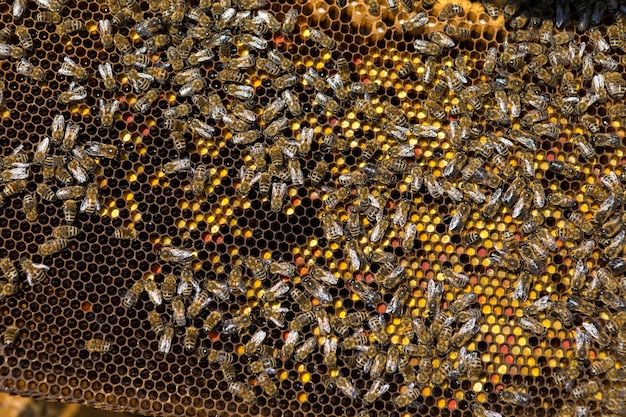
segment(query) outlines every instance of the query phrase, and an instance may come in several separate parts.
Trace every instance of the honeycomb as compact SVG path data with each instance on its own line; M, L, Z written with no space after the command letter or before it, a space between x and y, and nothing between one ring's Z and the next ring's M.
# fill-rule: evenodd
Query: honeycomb
M623 359L626 354L623 203L624 47L626 28L620 4L560 3L533 9L522 3L327 1L266 2L261 0L182 1L26 2L2 3L0 143L2 147L1 239L3 354L0 358L0 385L6 393L150 415L332 415L531 416L624 415ZM102 35L101 20L111 20L111 40ZM108 83L106 63L110 63L115 86ZM73 219L70 200L80 209Z

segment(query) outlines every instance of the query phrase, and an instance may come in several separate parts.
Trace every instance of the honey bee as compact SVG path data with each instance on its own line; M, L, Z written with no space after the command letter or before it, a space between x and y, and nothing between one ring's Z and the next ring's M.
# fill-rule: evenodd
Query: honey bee
M241 382L234 381L229 384L228 387L229 390L232 394L242 398L243 401L249 404L256 402L256 397L253 391L245 384Z
M248 366L248 371L253 374L258 374L264 372L270 375L275 374L275 369L277 365L276 359L267 357L253 362Z
M64 104L70 104L68 103L84 100L87 96L87 90L82 86L78 86L73 82L71 82L68 91L60 93L58 97L58 101Z
M447 358L442 361L437 369L432 376L432 383L438 386L443 384L445 380L455 378L459 375L458 371L454 368L454 364L452 360Z
M167 274L164 278L163 282L161 286L161 293L163 298L167 303L171 300L174 295L176 291L177 278L171 274Z
M205 139L211 139L215 130L212 126L198 119L194 118L189 121L188 127L190 131L195 134Z
M49 267L45 265L32 262L28 257L23 257L20 261L20 265L25 273L27 277L27 281L30 286L34 286L39 283L44 279L46 271L48 271ZM44 245L41 245L40 247L40 248Z
M386 216L382 216L379 220L374 226L371 231L369 239L371 243L375 243L380 241L384 237L387 230L390 224L389 218Z
M139 298L141 294L144 290L144 285L142 281L136 281L129 290L127 290L122 298L122 304L125 308L129 308L133 307Z
M311 276L309 275L302 278L302 283L307 293L314 297L318 299L321 304L327 304L332 302L332 297L324 285Z
M352 280L350 283L350 287L355 294L368 305L374 305L378 304L381 300L380 294L375 291L370 287L362 281Z
M144 114L148 112L153 103L158 99L160 95L160 91L157 89L152 89L147 92L142 97L138 98L134 105L134 109Z
M250 326L252 322L249 314L243 314L224 321L223 330L224 334L232 334L238 332L240 332Z
M316 164L315 168L311 171L310 178L311 184L315 186L319 184L326 176L328 171L328 165L325 161L321 161Z
M404 286L400 286L396 291L390 302L388 303L387 308L387 313L393 314L397 312L401 312L402 309L410 294L408 287Z
M236 372L234 366L230 363L221 363L220 366L224 375L224 378L228 381L236 381L237 377Z
M211 300L208 289L203 289L205 290L198 291L187 311L186 316L191 319L195 318L206 306ZM174 321L180 326L184 326L186 320L185 317L185 304L183 300L179 295L172 300L172 305L174 312Z
M9 40L13 32L13 26L8 25L1 29L0 30L0 42L1 44L5 44L10 41Z
M376 337L380 344L385 345L389 343L389 337L385 329L385 324L384 319L380 316L371 316L367 321L369 326L373 333Z
M425 25L429 22L429 18L426 12L419 12L407 18L407 20L402 23L401 27L404 32L408 32L413 31Z
M202 95L197 94L192 96L192 100L193 104L197 106L202 114L206 116L210 116L216 120L221 120L222 116L226 114L226 110L217 97L217 103L214 104L215 100L213 95L208 98Z
M67 239L63 238L54 238L48 240L40 245L39 246L39 254L43 256L47 256L52 255L66 248L69 243Z
M278 389L271 379L267 373L262 372L257 375L257 381L259 385L268 396L273 397L278 396Z
M474 416L477 417L502 417L502 414L499 413L494 411L488 410L485 409L481 404L475 403L473 403L471 408ZM494 5L490 5L495 8L496 6Z
M0 57L3 58L21 59L24 55L24 51L22 48L14 46L8 45L4 43L0 44Z
M86 347L87 349L90 353L94 352L105 353L109 351L110 349L110 342L107 341L103 339L91 339L86 343Z
M165 353L165 354L170 352L172 344L172 340L174 335L174 328L169 325L164 327L159 340L158 347L159 352Z
M5 346L14 346L16 340L18 336L18 328L15 326L11 325L11 326L6 327L5 331L3 335L3 342Z
M147 279L144 283L144 289L155 306L162 304L162 295L160 290L153 279Z
M307 357L314 351L317 346L317 342L316 337L312 336L307 339L304 342L301 346L296 349L295 357L296 361L302 362L306 361Z
M86 69L76 64L73 60L68 57L64 57L62 65L58 71L58 73L65 76L69 76L73 77L78 81L83 81L87 79L88 73Z
M98 21L98 29L100 37L100 40L104 48L108 50L113 49L114 45L113 35L111 33L111 22L107 19L103 19ZM59 17L59 22L50 22L53 23L60 23L60 15Z
M285 358L290 358L293 354L297 343L299 339L299 331L292 328L299 326L294 324L296 319L289 324L291 331L287 335L284 342L283 346L281 349L281 356ZM306 315L312 317L311 322L315 319L312 312ZM309 324L307 321L307 325Z
M80 231L78 227L69 225L62 225L54 228L52 232L52 236L56 238L71 238L77 236Z
M438 103L430 99L426 99L423 104L424 109L433 117L441 121L447 120L447 116L443 107Z
M211 331L216 327L222 316L220 315L222 314L217 311L212 311L203 322L202 330L207 333Z
M132 68L127 71L126 75L129 82L134 88L135 92L140 93L149 89L154 78L146 73L140 72L133 68ZM182 87L179 91L179 95L184 96Z
M200 291L198 284L195 279L194 276L193 268L185 264L180 272L180 282L176 291L177 294L181 295L186 298L190 296L193 291Z
M18 73L29 77L36 81L41 81L45 80L46 76L45 72L42 68L34 66L26 59L22 58L16 65L16 70Z
M103 127L109 127L113 124L114 114L119 110L119 103L116 99L109 102L106 102L102 99L99 100L100 115L100 119Z
M244 354L251 356L255 353L262 343L266 336L266 332L262 330L258 330L251 338L244 347Z
M204 283L204 289L209 292L213 294L222 300L229 300L229 288L226 283L214 280L206 280Z
M571 390L572 395L575 399L579 399L590 398L598 392L600 388L596 381L588 381L586 382L582 382L577 386Z
M197 341L198 333L198 329L192 325L186 328L184 340L184 347L187 352L190 352L194 350Z
M614 148L620 145L620 140L618 136L612 133L598 133L593 136L593 141L596 146L601 146L610 148Z
M546 336L547 330L540 322L533 318L524 316L524 317L519 318L518 322L519 326L539 336Z
M457 233L461 231L464 227L467 220L471 212L471 206L468 204L463 202L457 207L457 211L452 217L449 227L450 232Z
M385 370L386 360L386 355L381 352L376 354L371 363L371 365L369 368L369 373L372 378L378 378L382 375Z
M6 184L2 190L0 197L9 197L18 193L25 189L28 183L23 179L17 179L19 180L12 181ZM39 184L37 190L39 196L43 198L42 195L52 199L45 199L48 201L55 201L56 197L51 189L45 184ZM0 203L3 201L0 199Z
M161 334L163 332L164 328L164 323L160 314L155 311L151 311L148 315L148 320L150 324L152 331L157 335Z
M117 86L117 83L113 73L112 67L110 63L106 62L104 65L100 64L98 66L98 71L103 82L104 86L106 90L111 91L115 90ZM117 100L112 101L117 103Z
M390 385L385 383L383 379L375 379L371 384L369 389L364 396L363 400L366 404L370 404L374 402L378 398L388 391Z
M259 280L265 280L267 277L267 270L263 262L258 259L254 257L249 256L244 259L244 264L252 273L255 278ZM271 301L274 299L268 295L266 297L266 301ZM281 291L281 295L285 293Z
M99 194L99 190L97 184L91 184L87 186L85 192L85 196L80 206L80 212L84 212L89 215L93 215L96 211L100 210Z
M294 31L295 27L297 23L298 11L292 7L285 15L282 25L282 33L286 36L290 36Z
M407 407L408 405L417 400L420 395L421 390L413 385L411 381L408 391L404 394L401 394L394 398L394 402L397 408L402 409ZM424 376L418 380L418 385L426 385L430 377L430 373L426 372L427 368L425 366L423 371L422 366L420 362L420 373ZM410 382L406 378L405 379L406 382ZM432 364L430 368L432 371ZM415 378L412 379L415 380Z
M8 258L2 258L0 261L0 268L5 276L9 282L13 282L18 281L19 273L13 262Z
M591 375L597 376L602 375L606 373L610 370L614 368L616 362L612 357L608 357L605 359L599 359L594 362L591 366L589 371Z
M187 264L191 262L195 257L194 253L190 250L168 246L163 246L159 252L159 256L162 262L170 262L183 264Z
M6 182L14 180L24 180L28 178L29 174L29 169L30 163L15 163L11 165L11 167L6 169L0 173L0 182Z
M306 296L303 292L296 288L293 288L290 293L295 302L299 305L301 311L306 312L311 310L313 306L308 296Z
M279 213L282 209L287 188L287 184L280 182L276 182L272 184L272 190L270 202L271 202L271 210L275 213Z
M17 292L18 288L16 284L17 283L8 282L10 283L5 283L1 285L0 296L0 300L4 300L13 295Z
M170 44L172 39L170 35L166 34L157 34L147 39L144 44L148 52L152 53L158 50L166 47Z
M241 100L247 100L251 99L254 95L254 89L250 86L246 86L233 84L229 84L223 87L226 94L234 97ZM184 90L186 86L182 86L180 94L182 96L186 96L197 92L202 88L196 88L189 94L183 95ZM204 84L204 79L192 81L192 84L200 81ZM204 88L204 85L201 87Z
M294 117L300 115L302 111L300 102L296 97L290 90L287 89L282 92L282 97L286 104L290 112Z
M530 406L531 402L531 398L528 394L510 389L511 390L504 390L500 392L500 397L504 402L525 407Z
M32 50L33 46L33 40L28 29L25 27L21 26L17 28L16 29L16 35L18 38L22 47L27 50Z
M310 37L312 41L316 43L319 47L329 49L335 49L337 46L335 41L327 35L317 29L312 29L310 32Z

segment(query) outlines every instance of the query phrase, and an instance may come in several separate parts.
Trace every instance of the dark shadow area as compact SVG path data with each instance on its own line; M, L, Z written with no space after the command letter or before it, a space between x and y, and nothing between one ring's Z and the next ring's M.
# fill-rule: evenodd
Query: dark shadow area
M512 29L520 29L530 26L539 26L543 20L548 19L552 20L556 28L574 29L581 33L591 27L606 23L610 23L619 15L626 13L626 5L616 0L606 1L566 0L526 1L496 1L482 0L486 10L491 17L496 17L500 14L504 16L508 27Z

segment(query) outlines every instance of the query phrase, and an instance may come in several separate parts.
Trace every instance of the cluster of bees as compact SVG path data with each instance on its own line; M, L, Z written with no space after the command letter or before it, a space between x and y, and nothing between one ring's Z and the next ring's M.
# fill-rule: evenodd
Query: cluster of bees
M553 382L571 397L559 412L562 417L591 415L590 405L602 388L601 377L617 383L626 377L619 365L626 354L626 269L623 201L626 177L616 169L596 174L586 167L604 154L623 147L615 128L626 115L626 83L619 69L626 46L626 21L617 2L580 2L572 13L569 2L558 1L555 19L545 18L545 8L524 8L522 2L511 2L501 9L485 1L487 15L507 21L508 37L505 45L465 54L461 46L472 38L461 4L386 0L392 14L402 10L409 16L399 24L406 37L413 37L413 53L393 70L402 83L420 86L424 99L419 110L385 95L378 79L361 76L355 63L344 58L340 44L322 30L304 26L296 7L279 16L267 10L265 0L203 0L195 7L178 0L148 1L148 15L135 0L108 0L109 17L97 22L101 47L119 55L125 74L115 74L110 62L99 63L97 75L64 56L57 73L73 81L56 99L63 104L81 103L87 98L86 81L98 77L102 90L117 95L126 83L140 96L130 108L146 115L163 96L164 85L175 85L177 103L162 113L162 123L180 156L160 167L164 175L184 176L197 199L205 196L211 167L188 158L190 139L214 142L218 128L229 145L242 149L238 189L242 198L268 199L270 212L282 214L291 195L303 186L325 202L318 216L327 244L337 249L352 278L346 279L313 259L305 265L248 256L226 265L227 278L196 280L196 252L181 247L163 246L159 253L161 262L176 264L177 272L134 282L121 297L122 306L131 309L145 293L153 308L147 316L161 353L168 354L179 338L185 352L219 366L232 394L252 404L261 390L269 397L281 396L274 374L291 363L305 363L318 350L328 371L327 388L349 397L365 416L377 400L391 400L399 410L417 405L425 387L445 387L454 379L480 380L485 377L483 360L470 346L485 322L476 293L471 291L472 275L446 266L414 288L409 285L420 229L415 215L420 206L445 205L453 209L445 220L448 235L460 235L463 248L481 248L483 236L476 223L509 223L489 257L492 269L516 279L509 296L525 307L512 323L541 339L551 330L544 323L559 321L572 335L575 351L567 366L553 371ZM100 211L98 160L119 158L117 145L81 138L82 127L54 114L49 136L44 136L30 153L21 148L0 160L0 206L21 195L25 220L36 223L42 203L59 207L64 221L39 248L40 264L25 256L18 263L30 287L45 282L46 258L62 252L79 232L78 212L90 217ZM50 75L27 60L33 49L32 34L25 27L0 29L0 58L12 61L16 72L40 84ZM37 19L67 37L85 30L83 21L64 18L65 2L39 0ZM537 295L534 289L557 253L571 261L567 293ZM277 35L311 44L325 56L325 69L297 64L275 44ZM18 293L21 273L13 260L0 259L3 276L1 300ZM201 341L212 332L242 338L243 353L216 350ZM522 386L499 390L501 402L528 408L534 399ZM623 414L626 394L617 388L603 395L599 412ZM100 126L110 129L119 117L119 100L98 100ZM353 113L370 134L360 144L350 139L340 119ZM338 313L332 289L345 286L362 306ZM236 312L209 311L210 300L232 301L236 295L253 298ZM345 171L323 160L324 155L342 156L360 147L354 170ZM85 342L88 351L107 353L115 343L105 336ZM550 184L552 179L583 184L584 198ZM215 61L221 89L213 92L203 67ZM255 94L255 76L275 92L262 103ZM502 416L477 401L471 407L475 416ZM554 142L571 147L573 154L544 155ZM347 375L356 369L368 380L362 391ZM19 330L14 325L5 330L4 345L13 346ZM442 141L442 162L422 149ZM134 229L119 228L113 238L137 239ZM24 0L15 0L12 13L18 19L28 7ZM580 43L569 20L576 15L576 30L585 32L589 41ZM379 0L365 1L372 16L381 14ZM616 16L610 27L596 27L607 13ZM254 281L264 284L262 294L249 296ZM322 115L330 122L311 123L310 114ZM391 396L392 381L398 373L402 382ZM604 120L596 116L598 106L609 107ZM238 373L239 356L245 356L249 365ZM274 328L282 329L280 341L268 336ZM140 42L120 32L131 27ZM29 192L29 179L38 179ZM558 223L553 213L564 213ZM258 327L257 314L266 324ZM313 169L306 162L315 156ZM595 350L607 353L598 359Z
M0 159L0 166L2 170L2 190L0 194L0 206L4 205L5 200L17 195L22 195L21 204L25 219L29 222L38 222L41 204L62 201L60 213L65 223L54 228L51 237L38 246L38 254L42 257L51 256L68 247L69 239L76 237L80 232L80 227L75 224L78 212L92 215L100 209L99 190L95 181L98 164L94 158L115 158L117 154L117 147L90 140L81 145L76 143L82 128L79 124L66 123L63 115L59 114L53 118L51 135L42 137L32 155L25 152L23 146L18 147L12 154ZM14 262L7 258L1 258L0 265L5 279L0 294L2 299L15 294L18 289L20 273ZM44 279L49 267L25 256L18 262L30 287L37 285ZM135 230L120 228L115 230L114 237L118 239L132 239L135 235ZM42 181L36 183L35 192L28 192L28 180L35 172L41 175ZM67 69L77 65L67 58L59 72L68 75ZM31 173L31 168L38 170Z

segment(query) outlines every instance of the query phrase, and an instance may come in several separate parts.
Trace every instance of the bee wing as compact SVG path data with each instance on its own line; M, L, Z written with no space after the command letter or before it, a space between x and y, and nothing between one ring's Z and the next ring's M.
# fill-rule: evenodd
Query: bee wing
M160 352L167 353L169 352L171 348L172 340L171 336L168 335L164 333L161 337L161 338L159 342L159 348L158 348Z
M110 102L110 114L112 114L118 111L119 107L119 102L118 100L114 100Z
M548 308L552 305L552 303L549 299L549 295L545 295L539 299L534 302L533 305L537 307L540 311L546 310Z
M107 78L107 73L103 65L99 63L98 67L98 71L100 75L103 79ZM101 99L98 101L101 103L105 102ZM101 106L102 108L102 105Z
M68 66L73 67L77 67L78 65L70 58L66 56L63 58L63 62L68 64Z
M80 212L84 212L88 207L89 206L89 202L87 197L84 197L83 201L82 202L79 210Z
M330 285L336 285L338 281L338 278L329 271L326 270L321 268L317 269L322 272L321 277L322 281Z
M276 297L279 297L287 293L290 289L289 285L285 282L281 280L280 281L270 288L269 292L275 293Z
M331 355L335 353L337 349L338 342L336 338L326 338L324 344L324 355L327 356Z
M479 328L478 323L477 325L476 319L472 319L467 322L459 329L458 333L461 335L465 335L474 333L478 332Z
M111 32L111 25L109 20L107 19L100 19L98 23L98 27L101 34L110 34Z
M100 151L101 144L99 142L93 141L87 141L85 144L84 148L84 152L88 155L93 156L100 156L101 152ZM78 159L85 156L83 154L83 150L78 150L80 149L75 148L73 153L77 156L77 160Z
M331 328L329 319L327 314L316 314L316 316L320 332L323 334L328 334L331 332ZM325 339L328 340L330 339Z
M181 280L178 285L176 293L179 295L186 291L189 286L193 284L189 281L183 280Z
M405 144L402 144L397 147L398 151L398 156L403 157L413 157L415 154L415 146L409 143Z
M50 138L48 136L44 136L40 141L36 148L36 152L38 153L42 153L47 154L49 149Z
M47 271L50 269L48 266L44 265L45 264L32 263L32 267L36 268L40 270Z
M289 345L297 343L297 342L299 338L299 332L297 331L293 331L293 330L289 332L285 339L284 345Z
M440 283L436 283L434 279L432 279L428 282L427 293L427 298L429 299L433 299L441 297L443 294L443 287Z
M67 168L71 172L72 176L76 179L77 182L82 184L88 180L88 175L84 168L79 164L77 160L74 160L78 163L74 164L68 164Z
M593 323L587 322L583 322L582 324L583 328L587 331L588 335L587 337L590 336L594 338L598 338L599 334L598 330ZM578 344L578 335L581 334L587 334L581 331L579 333L577 330L576 336L576 340Z
M171 254L176 258L180 258L184 260L187 259L191 258L193 255L193 253L185 249L174 248L170 248Z
M343 82L341 79L340 75L338 73L326 79L331 88L335 91L339 90L344 87Z
M259 345L265 340L267 333L263 330L259 330L251 337L250 342L254 343L255 345Z
M27 270L25 271L28 285L32 287L35 285L35 280L30 270Z

